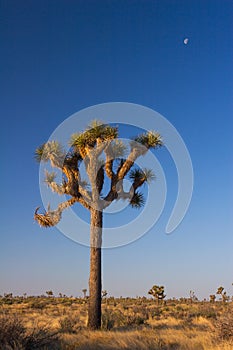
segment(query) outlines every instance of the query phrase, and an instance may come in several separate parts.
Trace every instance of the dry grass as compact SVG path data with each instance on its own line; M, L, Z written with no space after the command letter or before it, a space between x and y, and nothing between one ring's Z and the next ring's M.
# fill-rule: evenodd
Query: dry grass
M153 301L144 298L134 299L118 299L110 298L103 303L103 329L99 331L90 331L86 328L87 314L87 304L84 299L58 298L34 298L30 297L26 299L16 299L8 300L0 299L0 332L2 336L0 342L0 350L54 349L61 350L140 350L228 350L233 349L233 303L225 305L218 303L213 304L201 302L192 304L175 301L167 301L166 305L157 307ZM1 347L3 335L5 334L4 347ZM31 344L29 348L25 345L30 339ZM13 338L15 343L10 342Z

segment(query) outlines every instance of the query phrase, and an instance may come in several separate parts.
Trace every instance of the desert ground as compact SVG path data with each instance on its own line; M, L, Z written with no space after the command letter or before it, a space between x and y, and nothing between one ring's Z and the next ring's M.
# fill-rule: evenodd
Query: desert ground
M110 297L102 299L102 329L98 331L91 331L86 328L88 298L78 298L63 296L58 297L50 296L19 296L5 295L0 298L0 350L11 350L53 349L62 350L116 350L120 349L129 350L190 350L228 350L233 349L233 302L214 301L193 301L188 298L171 299L159 304L153 299L144 297L130 298L118 298Z

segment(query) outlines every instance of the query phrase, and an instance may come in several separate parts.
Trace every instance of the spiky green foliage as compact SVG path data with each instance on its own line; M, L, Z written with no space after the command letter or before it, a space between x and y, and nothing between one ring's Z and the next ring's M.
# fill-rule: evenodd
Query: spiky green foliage
M91 122L87 130L93 138L97 139L99 138L104 141L109 140L111 140L117 138L118 134L118 128L116 127L112 127L109 125L105 124L100 121L96 120L95 120Z
M141 169L135 168L137 169L132 169L129 174L129 177L132 181L141 183L147 182L148 184L152 182L156 178L155 175L151 169L145 169L147 168Z
M137 193L136 191L131 199L130 204L132 208L140 209L145 203L145 200L143 194L137 191Z
M144 133L134 138L134 142L135 141L141 144L147 148L152 148L161 147L163 144L162 139L159 133L158 133L154 131L150 131L146 133Z
M57 157L56 158L61 160L65 158L65 153L62 146L56 141L50 141L48 142L43 144L36 149L35 154L35 159L39 162L43 161L46 162L50 160L52 156L53 157Z
M55 172L51 172L45 171L45 182L49 184L52 184L50 183L54 182L55 179L57 174Z
M118 134L118 130L116 127L112 127L109 125L107 125L97 121L93 121L88 127L86 131L80 133L76 133L71 136L70 145L74 147L75 149L80 150L83 148L88 146L92 148L97 144L98 140L101 141L108 141L117 138Z
M55 172L48 172L46 169L45 172L45 183L50 187L52 191L60 195L63 195L65 192L66 184L64 180L62 184L57 184L55 181L55 179L57 175Z
M36 150L34 155L37 162L38 162L42 161L44 148L45 148L45 143L41 145L36 149Z
M145 177L142 175L144 175L141 169L133 169L129 174L129 178L134 181L137 180L141 180Z
M143 171L144 177L146 182L149 184L156 179L156 177L153 171L154 170L144 168Z

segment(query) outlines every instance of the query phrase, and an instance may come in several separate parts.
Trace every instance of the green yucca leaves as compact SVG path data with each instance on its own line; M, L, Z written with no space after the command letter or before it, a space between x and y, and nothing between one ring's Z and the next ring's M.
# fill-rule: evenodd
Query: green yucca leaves
M141 181L149 183L154 180L156 179L155 175L151 169L147 169L146 168L142 169L133 169L129 174L129 178L133 181Z
M135 141L141 144L147 148L152 148L161 147L163 144L162 139L159 133L158 133L154 131L150 131L146 133L144 133L134 138L134 142Z
M130 202L130 204L132 208L136 208L138 209L142 207L145 203L145 200L143 194L139 192L135 192L135 193L132 198Z
M46 162L51 158L49 157L54 156L59 159L63 159L65 156L64 150L63 149L59 142L55 141L50 141L48 142L43 144L36 149L35 154L35 158L38 162L42 161Z
M88 127L86 131L80 133L76 133L71 136L70 145L79 149L81 149L86 146L93 147L97 144L97 139L101 139L103 141L108 141L117 138L118 134L118 129L102 123L98 121L93 121Z

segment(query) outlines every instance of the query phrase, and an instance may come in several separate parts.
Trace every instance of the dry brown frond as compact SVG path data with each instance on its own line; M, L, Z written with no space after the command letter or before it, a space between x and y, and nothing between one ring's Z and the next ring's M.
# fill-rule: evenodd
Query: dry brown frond
M61 212L60 210L49 212L50 211L43 213L45 214L38 214L38 211L40 207L37 207L35 211L34 218L38 223L39 225L48 228L46 227L50 227L54 226L60 221L61 217Z

